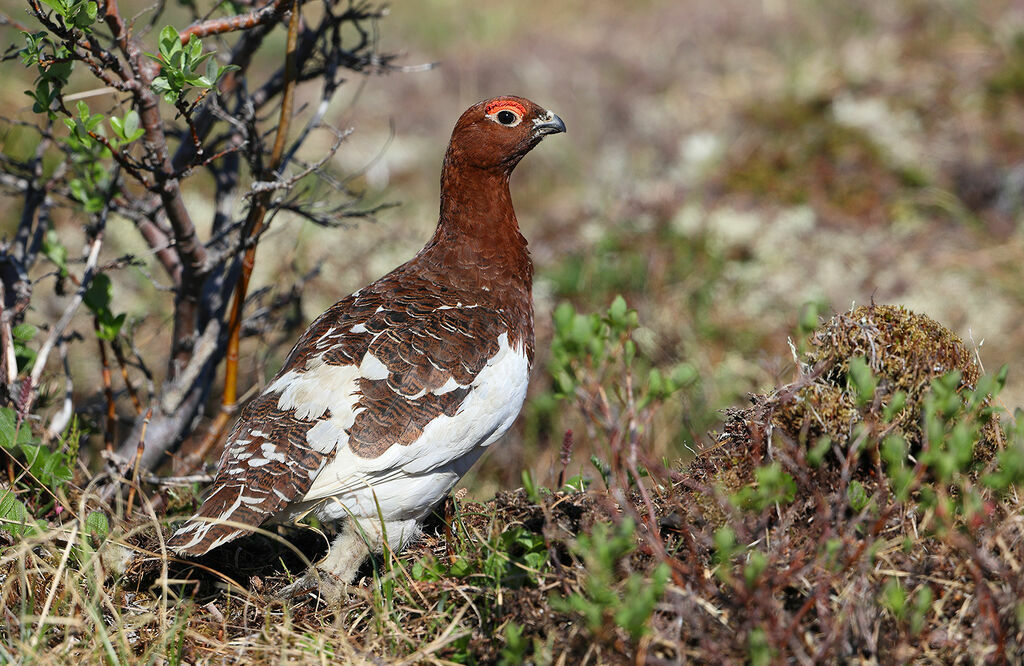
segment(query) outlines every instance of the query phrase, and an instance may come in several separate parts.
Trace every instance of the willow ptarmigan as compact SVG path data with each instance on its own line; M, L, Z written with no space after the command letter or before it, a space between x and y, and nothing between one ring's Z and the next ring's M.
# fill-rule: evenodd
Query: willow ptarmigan
M434 236L414 258L373 283L344 298L317 318L299 339L281 369L260 395L245 407L226 444L211 491L198 512L173 534L167 545L180 554L197 556L245 534L266 521L283 522L311 512L325 523L344 523L327 556L310 572L284 592L350 583L370 551L383 552L382 523L389 547L397 552L420 534L420 524L491 444L511 426L524 401L534 348L531 260L512 207L508 178L519 161L548 134L566 131L561 118L528 100L510 95L472 105L457 121L442 167L440 217Z

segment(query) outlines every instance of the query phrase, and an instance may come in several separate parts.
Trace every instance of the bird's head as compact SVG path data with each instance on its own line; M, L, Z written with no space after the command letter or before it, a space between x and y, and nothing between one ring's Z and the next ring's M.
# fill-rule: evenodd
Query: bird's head
M464 112L456 124L448 150L448 161L473 168L502 171L509 173L522 158L547 135L566 131L564 123L558 116L527 99L513 96L503 96L479 102Z

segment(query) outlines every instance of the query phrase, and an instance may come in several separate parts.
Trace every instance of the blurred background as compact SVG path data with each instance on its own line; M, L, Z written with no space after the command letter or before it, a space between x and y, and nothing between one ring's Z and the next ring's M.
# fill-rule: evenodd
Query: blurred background
M555 400L547 365L553 307L566 300L582 311L601 311L620 293L639 314L638 346L658 368L690 363L699 378L658 414L649 440L655 457L675 462L710 440L725 407L742 405L748 392L763 391L792 379L795 368L787 339L799 344L810 323L858 303L898 303L939 320L974 345L988 371L1011 364L1003 406L1024 405L1024 379L1018 359L1024 349L1024 206L1024 3L1008 0L818 0L478 1L428 0L393 3L389 16L377 25L381 51L402 53L401 64L438 63L432 70L348 80L331 110L333 124L354 130L329 167L363 193L366 203L395 202L372 221L329 230L279 215L259 248L253 287L282 292L319 264L321 272L306 285L296 316L305 324L338 299L412 256L428 238L437 220L439 167L451 128L463 109L482 98L508 93L526 96L563 117L569 133L549 138L522 162L511 183L517 214L536 263L537 360L529 401L516 427L463 482L477 498L518 486L525 467L543 484L554 484L564 431L573 428L576 441L571 474L604 444L589 439L571 405ZM135 323L137 345L166 335L171 300L138 271L117 296ZM295 334L246 340L242 358L251 360L241 386L261 385L279 366ZM30 121L32 74L16 61L5 62L0 114ZM133 229L113 222L105 256L142 250ZM17 221L18 201L0 201L0 232L9 236ZM201 182L188 193L190 206L210 208ZM101 395L82 394L79 407L102 411ZM3 13L27 21L19 3L1 0ZM24 138L14 126L1 137L6 148ZM125 15L143 12L147 2L121 2ZM82 372L100 373L93 357L81 355ZM300 100L316 101L317 90L301 89ZM7 44L20 40L15 30L3 27Z

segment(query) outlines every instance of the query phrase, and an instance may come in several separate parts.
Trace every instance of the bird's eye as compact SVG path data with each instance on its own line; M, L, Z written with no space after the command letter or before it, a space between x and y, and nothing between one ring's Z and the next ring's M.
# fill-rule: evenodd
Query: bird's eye
M492 121L507 127L516 127L522 122L527 113L526 108L520 103L513 99L501 98L492 101L486 105L484 112L487 118Z
M517 118L515 113L509 110L502 110L497 113L496 117L499 122L504 125L508 126L515 125Z

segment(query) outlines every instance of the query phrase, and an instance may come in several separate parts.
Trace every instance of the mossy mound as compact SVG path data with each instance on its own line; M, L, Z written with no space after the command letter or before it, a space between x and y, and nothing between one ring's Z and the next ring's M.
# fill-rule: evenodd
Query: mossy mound
M913 447L919 447L922 441L921 414L923 403L933 381L954 371L961 373L956 392L973 390L980 376L980 369L973 351L953 332L926 316L917 314L900 306L873 305L860 307L834 317L812 336L810 351L804 356L799 380L766 394L752 396L753 407L729 412L724 439L728 441L766 441L774 432L813 447L825 436L842 446L869 425L878 441L887 434L899 434ZM872 398L865 403L850 378L851 362L863 358L877 383ZM994 418L984 429L978 448L979 454L988 457L998 436L997 422Z
M953 370L961 372L961 387L974 387L980 374L975 355L957 335L927 316L914 313L901 306L873 305L856 308L849 313L837 315L812 337L813 349L807 354L807 365L826 369L832 383L843 382L849 370L849 360L856 357L865 358L876 377L887 383L889 392L901 390L916 401L924 394L932 380Z

